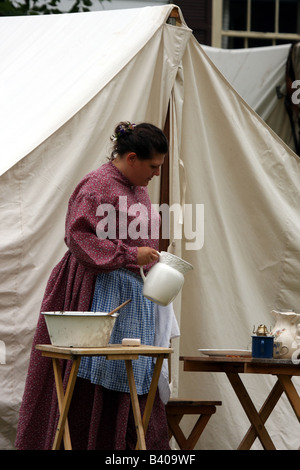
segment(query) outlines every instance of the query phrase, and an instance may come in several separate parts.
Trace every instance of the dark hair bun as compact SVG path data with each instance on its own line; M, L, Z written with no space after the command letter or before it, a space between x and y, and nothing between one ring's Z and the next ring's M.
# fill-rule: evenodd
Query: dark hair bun
M166 137L162 130L150 123L143 123L136 125L129 122L120 122L115 129L115 133L111 136L111 140L114 142L113 149L111 156L111 160L118 156L122 157L126 152L135 152L138 158L144 160L151 159L156 154L166 154L168 151L168 142Z

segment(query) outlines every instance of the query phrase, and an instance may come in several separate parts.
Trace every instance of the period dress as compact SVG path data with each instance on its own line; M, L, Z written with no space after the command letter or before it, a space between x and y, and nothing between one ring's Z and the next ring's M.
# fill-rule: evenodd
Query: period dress
M48 281L40 311L70 310L79 311L109 311L129 298L133 301L126 306L116 321L111 342L120 343L123 337L140 337L143 344L153 344L155 331L154 304L141 296L142 284L136 260L138 246L150 246L158 250L159 215L152 210L146 187L133 186L111 161L86 176L78 185L70 198L66 220L65 242L68 249L61 261L54 268ZM135 428L125 370L123 361L107 361L100 357L82 359L68 417L73 449L104 449L117 450L134 449L136 442ZM40 315L34 338L25 389L20 411L16 442L16 449L51 449L58 417L57 401L51 360L44 358L35 348L35 344L50 343L43 315ZM169 448L167 426L164 406L157 393L146 437L146 444L149 449L164 450ZM134 362L134 372L142 412L144 407L153 369L153 358L141 358ZM64 382L68 378L70 367L69 361L64 361Z

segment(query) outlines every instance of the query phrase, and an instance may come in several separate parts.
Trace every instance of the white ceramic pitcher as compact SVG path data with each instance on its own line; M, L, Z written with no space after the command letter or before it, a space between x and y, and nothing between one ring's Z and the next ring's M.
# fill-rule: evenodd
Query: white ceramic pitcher
M271 333L274 337L274 342L281 342L283 346L287 348L287 351L283 358L291 358L294 352L300 350L300 314L293 311L288 311L272 310L272 314L276 321L275 325L272 329Z
M184 274L194 268L191 264L170 253L162 251L159 255L159 261L151 268L146 277L142 267L139 268L144 282L143 291L143 295L147 298L160 305L165 306L172 302L181 290L184 282Z

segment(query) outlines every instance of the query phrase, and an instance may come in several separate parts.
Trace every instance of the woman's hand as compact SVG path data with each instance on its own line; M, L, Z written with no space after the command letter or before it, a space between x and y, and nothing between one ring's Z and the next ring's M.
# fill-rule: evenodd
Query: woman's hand
M148 247L138 247L137 260L138 265L142 266L145 265L149 264L157 260L158 260L159 256L156 250L152 248Z

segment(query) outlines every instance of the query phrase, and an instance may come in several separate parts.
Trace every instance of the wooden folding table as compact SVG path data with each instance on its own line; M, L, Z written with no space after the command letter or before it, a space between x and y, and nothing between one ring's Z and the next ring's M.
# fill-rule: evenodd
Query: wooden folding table
M80 363L81 357L86 356L105 356L107 360L124 360L125 362L130 392L132 406L137 432L137 449L146 450L145 437L154 401L160 374L164 358L168 358L173 349L153 346L136 346L108 345L107 347L95 348L80 348L60 347L49 345L37 345L36 349L40 350L43 356L52 358L60 415L53 445L53 450L59 450L61 443L63 437L64 441L64 447L67 451L72 449L67 417L70 405ZM147 399L143 417L141 415L132 366L132 360L136 360L140 355L147 356L156 357L155 367ZM64 392L60 362L61 359L72 360L72 365L66 389Z
M237 449L249 450L257 436L260 440L264 449L269 450L275 450L275 447L265 426L265 424L272 411L284 391L292 407L297 418L300 422L300 398L296 389L292 381L292 376L300 376L300 365L284 359L259 359L248 357L218 357L214 356L206 357L193 357L185 356L180 358L184 363L184 371L207 372L224 372L228 378L251 424L251 426ZM256 409L239 375L244 373L255 374L269 374L277 376L277 380L264 403L259 412Z

